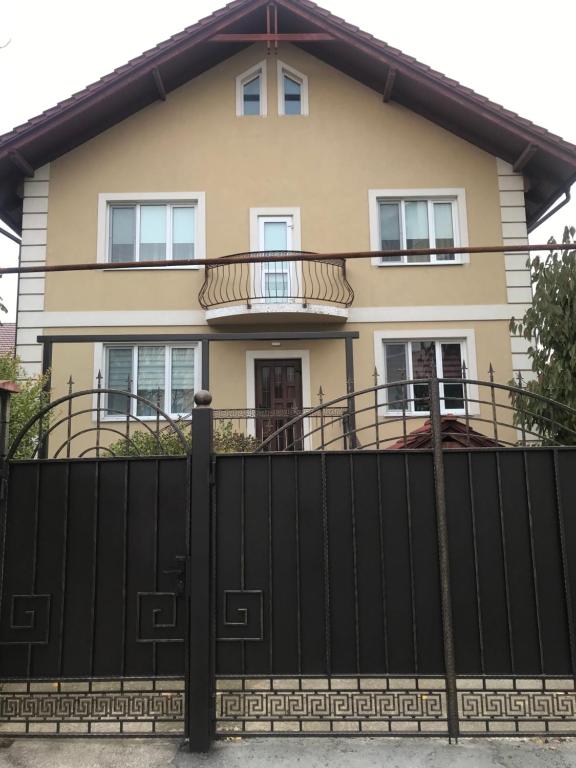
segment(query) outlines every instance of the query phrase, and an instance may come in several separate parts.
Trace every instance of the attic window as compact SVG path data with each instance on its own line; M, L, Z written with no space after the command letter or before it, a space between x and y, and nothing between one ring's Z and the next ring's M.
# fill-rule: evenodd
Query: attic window
M279 115L308 115L308 78L282 62L278 62L278 107Z
M260 75L258 75L243 85L243 115L260 115L261 88L261 79Z
M236 78L236 112L237 116L266 116L267 110L266 62L262 62Z

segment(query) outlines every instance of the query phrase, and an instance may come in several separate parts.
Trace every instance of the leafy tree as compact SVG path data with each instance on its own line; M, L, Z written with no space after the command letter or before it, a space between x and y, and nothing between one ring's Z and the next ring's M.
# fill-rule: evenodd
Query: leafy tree
M553 252L543 259L538 256L528 261L533 289L533 301L522 320L512 319L509 327L513 333L523 336L531 343L528 352L536 379L527 383L525 390L576 409L576 227L565 227L562 243L575 245L574 250L568 249L561 254ZM576 444L576 419L568 412L548 402L514 393L512 399L516 412L516 423L539 434L544 442L559 442L565 444ZM553 238L548 242L557 243Z
M172 427L168 426L159 431L158 435L153 431L139 430L132 433L129 440L121 439L109 446L110 453L117 456L146 456L169 455L183 455L185 450L180 437ZM255 450L260 442L253 437L248 436L234 430L232 422L216 422L214 430L214 449L216 453L246 453ZM183 422L179 426L186 437L187 451L191 449L190 424Z
M17 383L20 388L20 392L11 396L10 407L9 445L11 445L15 437L24 426L48 401L48 395L44 390L48 376L27 377L18 357L8 352L0 355L0 380L9 380ZM15 455L17 459L31 458L38 443L39 429L38 422L24 437ZM44 429L48 420L44 419Z

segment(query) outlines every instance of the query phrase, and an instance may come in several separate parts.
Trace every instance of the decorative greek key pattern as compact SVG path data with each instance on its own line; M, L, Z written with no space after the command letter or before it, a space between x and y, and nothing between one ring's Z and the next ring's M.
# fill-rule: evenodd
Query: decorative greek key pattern
M137 608L138 642L182 642L184 638L184 627L181 626L183 617L178 615L178 606L176 594L172 593L150 593L138 592L137 597Z
M248 679L218 680L216 703L217 734L240 732L244 734L320 732L337 733L365 732L374 735L422 732L443 735L447 732L446 717L445 684L443 679L344 678Z
M257 735L278 733L363 734L378 736L412 734L447 736L446 690L444 678L229 678L217 680L215 719L217 734ZM167 735L182 736L184 732L184 679L124 680L63 680L27 682L0 681L0 736L51 735ZM576 735L576 681L570 678L548 679L462 679L457 680L461 735Z
M545 733L566 734L576 734L576 681L572 679L516 679L496 680L492 679L462 680L458 681L459 695L460 726L463 733L516 733L539 734Z
M214 409L214 417L217 420L230 419L255 419L259 418L266 419L287 418L291 419L302 414L307 414L313 410L312 406L307 408L294 409L286 408L258 408L236 409ZM325 418L336 418L344 416L349 410L343 407L327 407L322 410L322 416Z
M49 635L51 604L51 595L43 594L14 594L4 599L7 606L3 604L2 608L3 612L8 606L8 621L4 620L0 623L0 644L36 644L43 645L49 643Z
M93 681L0 682L0 735L59 734L96 735L125 733L130 734L170 734L181 735L184 730L184 680L137 680Z
M225 590L223 594L223 613L222 620L218 629L218 641L263 641L263 630L264 623L263 610L263 592L259 590Z

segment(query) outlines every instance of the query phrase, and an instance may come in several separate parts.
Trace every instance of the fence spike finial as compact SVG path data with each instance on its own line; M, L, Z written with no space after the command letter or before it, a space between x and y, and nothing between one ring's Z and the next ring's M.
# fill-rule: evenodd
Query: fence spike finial
M377 369L375 365L373 373L374 385L376 388L378 385L379 374Z
M102 381L103 377L100 369L99 371L98 369L98 373L96 378L97 382L97 388L100 389L101 389Z
M495 371L491 362L490 361L489 370L489 374L490 382L493 383L494 383Z
M467 377L467 369L466 362L464 361L462 361L462 367L461 365L462 371L462 379L464 379L464 381Z
M522 376L522 372L520 371L518 371L518 387L519 389L523 389L523 385L524 381Z
M324 392L322 387L320 384L319 390L317 395L318 397L319 404L322 405L324 401Z
M73 387L74 383L72 376L71 374L67 382L68 390L68 394L71 395L73 391Z

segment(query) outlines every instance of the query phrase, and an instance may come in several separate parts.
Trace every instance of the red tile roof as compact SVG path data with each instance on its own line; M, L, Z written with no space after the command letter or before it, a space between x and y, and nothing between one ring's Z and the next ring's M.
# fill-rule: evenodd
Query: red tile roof
M0 327L0 354L3 354L14 351L16 335L16 323L3 323Z
M469 426L459 421L455 416L448 414L441 417L441 425L442 443L444 448L458 448L469 447L473 448L484 447L496 447L500 445L497 441L475 430ZM427 420L424 424L407 435L406 439L402 438L388 448L389 450L406 449L429 449L432 445L432 434L431 421Z

